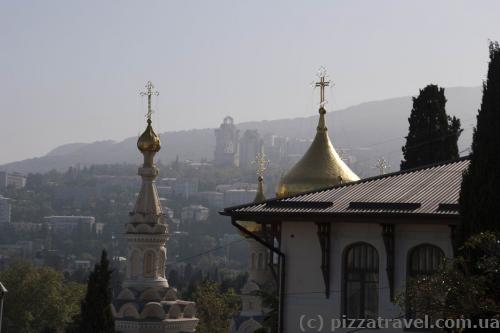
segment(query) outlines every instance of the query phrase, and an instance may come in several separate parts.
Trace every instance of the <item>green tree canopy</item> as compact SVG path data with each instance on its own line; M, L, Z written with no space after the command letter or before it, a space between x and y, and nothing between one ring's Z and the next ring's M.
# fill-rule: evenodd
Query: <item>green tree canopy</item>
M112 295L111 288L111 279L112 271L109 266L109 261L107 257L107 253L104 249L102 252L100 263L95 265L94 269L89 276L88 283L87 292L84 299L81 304L81 313L78 322L78 327L77 332L82 333L114 333L114 319L111 310Z
M420 90L419 97L413 97L413 107L409 119L409 132L406 138L406 144L402 147L404 159L401 163L401 170L405 170L424 165L454 159L459 157L457 142L461 132L460 125L460 120L455 117L448 116L445 109L446 101L443 88L431 84Z
M197 315L200 320L196 331L207 333L214 333L227 332L231 317L238 313L240 306L240 300L232 288L224 292L216 282L209 280L205 280L202 284L197 287L194 293L194 298L197 308Z
M497 297L500 293L500 240L492 233L482 233L472 237L466 242L460 255L452 259L447 259L437 273L430 276L422 276L409 282L406 297L400 297L399 302L405 310L409 303L417 309L423 309L427 315L437 318L456 319L465 318L473 320L481 318L500 318L500 303ZM477 332L486 331L481 329Z
M498 207L500 200L500 179L499 175L500 169L500 48L498 42L491 42L489 50L490 61L486 81L483 85L483 94L481 106L477 116L477 124L473 135L472 152L470 165L463 178L460 196L460 202L462 222L462 241L472 235L482 231L500 231L500 211Z
M27 262L18 262L0 273L0 279L8 290L5 300L4 309L3 331L15 333L28 333L44 331L63 332L73 316L78 312L79 304L85 292L85 285L76 283L64 281L63 275L51 268L47 267L37 268Z

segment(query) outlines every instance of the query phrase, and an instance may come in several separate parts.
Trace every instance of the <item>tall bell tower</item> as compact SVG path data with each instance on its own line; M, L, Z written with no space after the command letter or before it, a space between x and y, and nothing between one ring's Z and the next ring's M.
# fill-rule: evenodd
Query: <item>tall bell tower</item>
M168 239L168 226L160 204L155 182L159 170L154 163L155 154L161 149L160 139L152 127L152 119L151 98L157 94L152 83L148 81L145 92L140 94L148 98L147 127L137 141L137 146L144 158L143 165L139 168L138 173L142 179L142 185L133 211L129 213L129 220L126 226L125 237L127 241L127 270L123 288L113 303L116 331L126 333L164 333L195 332L198 320L195 316L195 306L194 302L178 300L175 289L170 287L165 276L165 264L167 256L165 244Z

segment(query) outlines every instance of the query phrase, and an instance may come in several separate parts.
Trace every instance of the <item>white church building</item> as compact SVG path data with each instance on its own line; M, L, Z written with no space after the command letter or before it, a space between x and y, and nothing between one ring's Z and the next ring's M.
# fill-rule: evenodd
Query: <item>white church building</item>
M323 75L317 84L321 89L320 115L316 136L306 154L281 180L275 199L227 208L220 214L231 217L232 223L239 231L268 249L270 263L278 265L279 333L318 332L332 332L331 320L345 318L356 319L379 318L390 319L411 316L395 302L395 296L405 291L406 283L410 277L433 273L444 257L452 257L455 226L459 223L458 200L462 175L469 162L466 158L360 180L340 158L329 139L325 123L324 88L328 84ZM403 332L404 329L362 329L361 332ZM334 332L351 332L354 328L336 328Z

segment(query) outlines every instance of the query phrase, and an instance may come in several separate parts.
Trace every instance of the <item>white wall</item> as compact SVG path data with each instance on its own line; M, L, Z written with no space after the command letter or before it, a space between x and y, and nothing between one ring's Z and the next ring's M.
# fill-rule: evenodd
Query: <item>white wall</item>
M282 249L286 257L285 310L285 332L331 332L331 328L328 324L332 318L342 318L342 279L343 251L349 245L356 242L367 242L377 249L379 256L379 316L383 318L395 318L403 313L401 309L390 301L390 291L386 271L386 254L382 236L382 228L380 224L374 223L332 223L331 227L330 280L330 299L326 298L324 292L324 284L321 268L321 251L317 234L317 225L313 222L284 222L282 226ZM446 256L452 257L452 248L450 236L450 229L447 225L416 224L400 225L395 225L395 294L404 289L406 276L407 258L408 251L415 246L424 243L429 243L440 247L444 252ZM324 319L323 330L313 329L300 330L300 320L314 319L313 326L318 326L318 314ZM346 332L353 329L341 330L337 328L336 332ZM373 332L384 332L379 329Z

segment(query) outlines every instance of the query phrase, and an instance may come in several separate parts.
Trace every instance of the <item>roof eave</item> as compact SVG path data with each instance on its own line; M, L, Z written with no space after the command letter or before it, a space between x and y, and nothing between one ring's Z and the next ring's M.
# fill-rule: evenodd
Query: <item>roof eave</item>
M245 212L223 211L219 213L224 216L229 216L235 219L243 221L251 221L261 223L292 222L304 222L308 221L317 222L324 222L337 223L346 222L383 224L383 223L406 224L418 223L421 224L434 224L455 225L459 223L460 219L459 214L443 214L415 213L356 213L352 212L346 213L322 213L318 212L312 213L304 213L298 214L291 212L282 213L256 212L255 213Z

